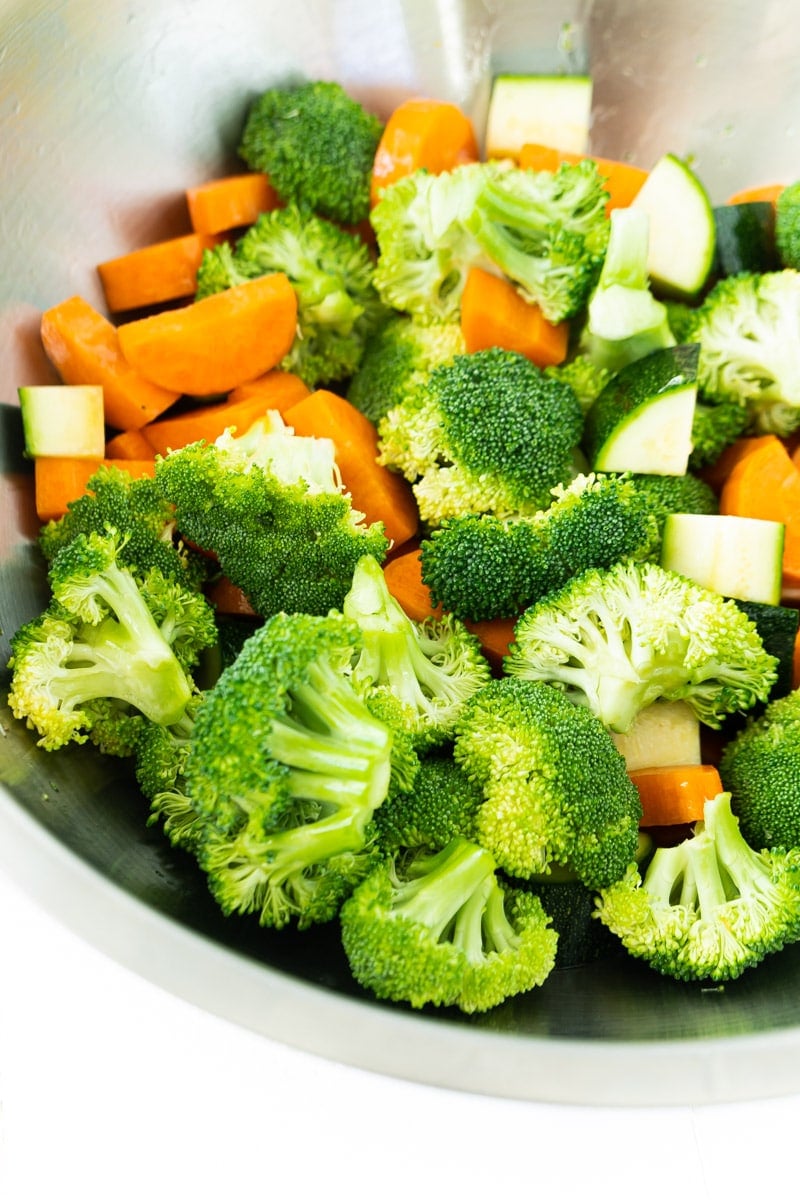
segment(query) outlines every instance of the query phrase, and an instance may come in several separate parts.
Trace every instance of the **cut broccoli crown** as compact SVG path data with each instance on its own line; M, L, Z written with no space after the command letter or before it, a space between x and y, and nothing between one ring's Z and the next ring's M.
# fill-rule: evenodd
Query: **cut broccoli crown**
M766 652L755 625L735 603L655 563L626 560L606 570L590 569L527 609L516 625L515 638L504 664L508 674L519 678L545 681L563 690L575 703L586 705L614 732L626 733L639 711L658 698L686 701L703 723L718 729L727 713L744 711L765 700L777 676L777 659Z
M358 368L368 338L378 327L386 314L373 285L373 264L367 246L360 238L316 216L305 214L293 205L262 213L232 249L226 242L204 252L197 278L197 299L252 279L279 271L288 276L298 300L297 337L280 366L300 376L309 387L348 378Z
M661 973L677 979L719 983L739 977L744 970L800 938L800 850L756 851L747 843L732 812L730 793L724 792L705 803L704 820L695 827L695 836L674 846L657 848L643 878L634 864L623 879L600 892L597 913L601 921L620 939L626 950Z
M262 925L280 927L295 919L300 927L333 918L344 896L372 862L370 819L389 791L392 774L392 732L373 716L348 679L347 669L359 639L358 629L338 612L323 616L278 613L250 636L235 662L225 670L198 710L185 769L186 795L204 824L197 859L208 875L210 888L225 912L256 913Z
M175 506L177 526L186 538L217 557L222 572L245 593L256 612L265 617L283 610L325 614L331 608L339 608L350 586L355 565L364 553L382 560L389 545L381 524L364 525L362 515L354 510L349 495L340 491L329 440L297 438L278 432L278 443L267 439L262 466L252 438L239 439L223 435L216 444L194 443L156 461L156 482L160 492ZM272 453L280 467L279 477L266 462ZM287 469L291 464L298 473L294 481Z
M787 269L760 274L742 273L720 280L711 290L696 314L694 337L701 345L697 385L712 399L737 402L747 410L751 427L759 432L786 435L800 427L800 354L796 334L800 317L800 271Z
M695 470L714 464L724 449L747 431L751 423L750 410L734 397L715 398L704 393L697 396L692 423L692 448L688 462L690 469Z
M265 172L283 201L295 204L306 213L316 213L345 224L356 224L369 215L371 171L383 127L381 121L346 93L338 82L310 81L293 86L270 88L258 97L249 107L239 147L239 155L252 169Z
M360 884L341 910L342 941L354 978L381 998L406 1002L416 1009L428 1004L460 1007L465 1012L486 1011L511 996L541 985L553 969L557 939L537 897L500 884L491 854L465 838L455 838L436 854L421 849L407 858L382 863Z
M775 206L775 243L781 263L786 268L800 270L800 180L783 187L777 198Z
M400 314L394 314L368 341L357 371L349 383L347 397L354 406L376 424L391 408L412 396L418 387L426 382L429 373L434 367L450 361L454 356L465 352L464 336L457 322L435 322L427 324Z
M628 777L624 758L599 720L585 708L575 705L558 689L528 680L506 678L492 681L469 701L458 726L454 749L455 762L482 788L485 799L476 817L476 840L491 851L500 866L512 875L524 879L546 872L554 864L568 864L588 886L599 887L621 877L636 854L641 807L636 789Z
M422 576L434 600L466 621L515 616L548 592L563 586L575 574L591 566L606 567L625 557L642 558L650 556L658 543L656 523L647 498L627 476L590 474L577 476L568 486L555 488L550 506L533 517L502 519L486 514L451 518L421 543Z
M500 517L536 512L550 503L552 488L574 476L573 455L583 432L583 415L572 388L548 377L522 354L495 348L458 356L431 372L427 386L389 412L379 425L380 461L402 472L411 482L422 518L436 526L449 517L469 512L491 512Z
M658 535L653 551L654 557L659 553L666 517L672 513L689 513L711 515L719 513L719 503L717 495L707 482L690 472L680 475L658 475L635 473L630 477L656 523Z
M351 680L369 703L376 693L384 699L379 713L389 724L410 735L421 750L452 738L455 725L468 698L487 682L491 671L476 637L451 615L413 622L389 592L381 565L369 554L356 563L352 585L343 602L342 611L361 631L360 645L351 667Z
M570 386L575 393L585 415L611 378L612 372L596 363L585 354L577 354L566 362L546 367L545 374Z
M423 756L411 788L405 792L393 791L375 813L374 819L379 847L388 854L395 854L398 850L423 847L441 851L456 836L475 839L475 819L484 799L482 789L461 769L452 756L452 748Z
M800 692L794 691L771 702L760 716L745 727L725 746L720 762L720 772L723 784L731 793L733 810L739 819L743 835L751 845L760 848L800 848Z

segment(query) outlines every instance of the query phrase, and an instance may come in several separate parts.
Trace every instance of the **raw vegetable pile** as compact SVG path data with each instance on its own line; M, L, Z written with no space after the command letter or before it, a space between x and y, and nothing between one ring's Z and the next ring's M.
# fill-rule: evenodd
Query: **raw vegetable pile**
M10 707L49 752L80 742L130 761L155 825L199 866L223 912L276 928L335 924L355 980L384 1000L482 1011L542 985L555 968L626 952L680 981L723 984L800 937L800 252L800 182L753 189L714 208L697 173L673 154L637 167L536 141L542 81L497 77L482 153L470 120L451 103L411 98L382 122L332 82L266 90L246 112L239 149L243 171L187 190L189 232L97 265L108 316L77 295L42 313L41 340L60 382L18 388L52 599L12 640Z

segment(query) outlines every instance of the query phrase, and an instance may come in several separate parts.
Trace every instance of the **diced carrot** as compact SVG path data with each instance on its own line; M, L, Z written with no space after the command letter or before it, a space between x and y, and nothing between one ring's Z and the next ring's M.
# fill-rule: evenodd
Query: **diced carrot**
M595 162L604 181L609 197L606 208L608 212L614 208L629 206L643 185L648 176L648 171L638 166L619 160L587 154L579 154L530 142L521 148L518 160L520 166L530 169L555 171L561 164L573 164L589 158Z
M118 332L112 323L77 294L45 311L41 320L41 337L46 354L64 382L70 384L98 384L103 387L106 424L117 430L138 429L167 410L180 395L180 389L162 387L143 377L124 357L120 348Z
M800 472L780 439L774 435L766 435L759 439L760 444L739 460L729 473L720 493L720 512L729 515L737 515L782 522L785 526L785 535L783 561L783 586L786 592L800 587Z
M330 438L334 442L336 460L346 490L350 493L355 509L363 513L368 523L382 521L387 535L395 547L408 541L417 531L419 523L418 511L411 487L403 477L377 462L378 450L377 432L374 424L347 400L330 391L320 388L283 413L284 420L298 435Z
M489 662L496 670L500 669L514 639L514 632L517 618L496 618L477 622L465 621L467 628L473 633L480 643L484 653Z
M746 187L728 197L727 203L732 205L756 202L767 202L775 204L780 193L784 190L785 184L774 183L762 185Z
M800 630L799 628L795 639L792 666L792 688L796 689L800 688Z
M254 223L260 213L279 207L280 201L278 195L265 174L257 171L218 178L187 189L186 195L192 229L197 233L216 234Z
M206 596L217 612L230 616L244 616L253 617L257 615L241 588L223 576L213 582L206 590Z
M434 175L478 160L479 150L473 126L468 117L454 104L416 96L397 105L388 119L376 151L371 180L371 205L378 203L384 187L422 167Z
M388 590L412 620L421 621L431 617L441 617L444 611L441 605L434 605L428 588L422 581L419 546L413 546L399 554L394 555L385 563L384 574Z
M110 458L128 460L146 460L154 457L153 449L141 430L128 430L118 434L106 442L105 449L105 457Z
M222 403L198 407L173 417L168 417L145 426L141 432L154 453L163 455L200 440L212 442L228 428L234 427L240 436L270 408L282 413L309 394L308 386L297 376L289 372L274 369L251 383L232 390L226 400Z
M205 234L192 233L142 247L121 256L98 264L97 269L109 311L116 313L193 296L196 289L196 276L204 251L215 245L215 239Z
M579 161L581 156L572 152L561 151L554 147L538 143L526 143L521 147L518 157L518 164L521 168L536 171L550 171L555 172L561 164L565 162L569 163Z
M287 275L277 272L250 280L185 306L129 322L119 328L119 343L126 360L146 378L157 384L189 395L204 396L227 392L240 384L254 379L278 364L291 347L296 331L297 297Z
M762 436L742 436L725 448L715 462L697 472L715 491L719 492L736 464L753 451L761 447L769 435Z
M643 810L640 826L643 828L690 824L703 819L705 801L719 795L724 789L717 768L710 764L690 764L682 766L669 766L641 768L628 773L638 792Z
M134 478L154 474L154 459L140 461L107 458L98 460L53 457L49 458L35 458L34 463L35 505L38 518L42 523L57 519L65 514L69 503L85 493L87 482L101 465L115 466L125 470Z
M569 332L568 322L553 324L545 318L538 305L526 301L509 280L474 266L469 272L462 294L460 310L461 327L468 353L495 347L522 353L541 368L563 362L567 355Z

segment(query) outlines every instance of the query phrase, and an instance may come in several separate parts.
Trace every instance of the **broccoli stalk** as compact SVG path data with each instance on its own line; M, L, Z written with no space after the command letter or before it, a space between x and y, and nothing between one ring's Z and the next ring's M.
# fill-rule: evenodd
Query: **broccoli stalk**
M673 846L657 848L643 878L634 864L623 879L599 893L597 916L621 941L626 950L661 973L674 978L718 983L737 978L746 969L800 937L800 850L756 851L745 841L731 807L730 793L724 792L706 801L703 821L696 824L694 836Z

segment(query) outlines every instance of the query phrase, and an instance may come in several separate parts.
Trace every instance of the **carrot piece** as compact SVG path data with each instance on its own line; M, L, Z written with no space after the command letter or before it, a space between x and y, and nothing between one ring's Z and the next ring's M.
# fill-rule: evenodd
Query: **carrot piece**
M215 234L254 223L260 213L276 208L280 203L278 195L265 174L258 172L249 172L212 180L185 190L191 225L196 233Z
M289 372L274 369L252 382L231 391L223 403L199 407L190 411L154 422L144 427L141 431L153 453L163 455L200 440L214 442L228 427L235 427L240 436L270 408L283 412L309 394L308 386L297 376Z
M105 449L106 458L128 460L148 460L154 457L154 450L141 430L128 430L118 434L106 442Z
M607 211L617 207L628 207L643 185L648 176L648 171L638 166L619 160L587 154L580 154L530 142L521 148L518 159L519 165L527 169L555 171L562 164L574 164L587 159L594 161L604 181L609 197L606 207Z
M225 392L262 374L279 363L291 347L296 331L297 303L295 291L285 273L274 273L253 279L180 308L129 322L119 328L119 343L126 360L146 378L163 387L191 395L204 396Z
M522 353L541 368L563 362L568 350L569 326L566 321L555 325L546 319L537 305L527 302L509 281L480 268L474 266L469 272L462 294L460 320L467 351L472 352L494 347Z
M256 617L257 615L242 589L235 585L226 576L221 576L206 588L205 594L207 598L217 612L228 616L251 617Z
M770 184L746 187L729 196L727 200L728 205L756 202L767 202L775 204L779 195L784 190L785 184Z
M385 563L384 574L388 590L411 619L415 621L422 621L430 617L441 617L444 611L441 605L434 605L428 587L422 582L420 553L418 547L414 546L392 557Z
M324 389L318 389L283 413L284 420L298 435L330 438L334 442L336 460L346 490L350 493L355 509L363 513L368 523L382 521L387 536L396 548L406 542L417 532L419 521L418 511L411 487L403 477L377 462L378 448L377 432L373 423L343 397Z
M799 628L795 638L792 665L792 690L800 689L800 630Z
M91 460L68 457L57 457L47 458L39 457L34 460L34 491L37 516L42 523L58 519L65 514L69 503L82 495L86 490L86 483L101 465L115 466L125 470L134 478L154 474L154 459L138 461L108 458Z
M563 152L554 147L538 143L525 143L520 149L518 157L518 164L521 168L537 171L556 171L559 165L564 162L577 162L581 156L571 152Z
M644 811L639 825L644 828L695 823L703 818L705 800L714 798L724 790L717 768L710 764L687 764L689 765L641 768L628 773L637 790Z
M98 264L97 269L109 312L120 312L192 296L196 289L196 276L204 251L215 245L215 239L205 234L192 233L152 244Z
M759 449L770 435L761 436L742 436L725 448L713 464L701 469L699 474L715 491L719 492L736 464L753 451Z
M371 180L371 205L377 205L384 187L422 167L435 175L461 165L478 161L479 150L473 126L468 117L454 104L416 96L405 101L395 108L387 121L376 151Z
M492 619L474 622L470 621L465 622L466 627L473 633L480 643L483 651L490 664L496 669L500 669L514 639L514 632L517 618L496 618Z
M162 387L146 379L127 362L120 349L118 332L112 323L81 297L76 295L46 310L41 317L41 336L45 352L63 381L69 384L95 384L103 387L106 424L118 430L138 429L162 413L173 404L181 390Z
M785 527L783 563L783 588L787 591L800 588L800 472L780 439L773 434L757 439L759 444L737 462L728 475L720 494L720 513L728 515L738 515L782 522Z

